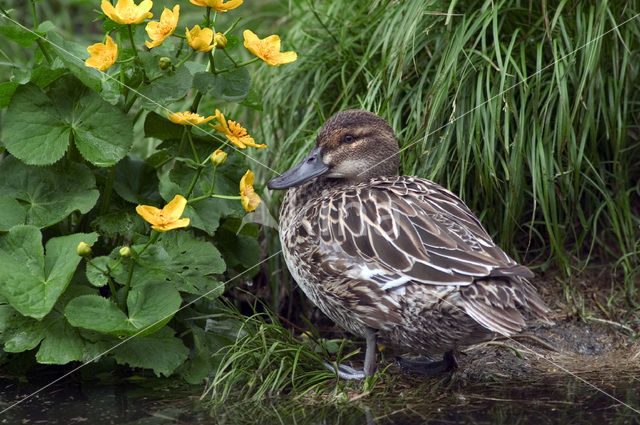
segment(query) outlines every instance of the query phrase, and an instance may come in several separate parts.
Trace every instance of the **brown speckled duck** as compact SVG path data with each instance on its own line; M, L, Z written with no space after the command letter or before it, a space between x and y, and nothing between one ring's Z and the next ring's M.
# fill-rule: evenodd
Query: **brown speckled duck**
M341 364L337 373L344 378L360 378L373 375L376 369L376 339L426 355L445 353L441 362L403 361L402 365L411 371L429 373L456 368L455 349L489 339L498 334L509 336L526 327L525 315L546 320L547 308L527 279L535 276L529 269L517 263L494 243L479 221L459 198L434 182L416 177L398 175L398 144L392 129L385 120L367 111L349 110L336 114L324 124L309 155L298 165L268 182L269 189L288 189L280 212L280 237L287 266L300 287L319 309L344 329L366 339L365 363L362 372Z

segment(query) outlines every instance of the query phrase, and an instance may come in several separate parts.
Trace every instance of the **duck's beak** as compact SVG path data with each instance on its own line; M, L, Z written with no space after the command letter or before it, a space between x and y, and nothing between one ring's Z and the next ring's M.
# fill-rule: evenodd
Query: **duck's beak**
M329 167L322 160L322 147L315 147L299 164L277 177L272 179L267 184L268 189L285 189L299 185L313 178L321 175L329 171Z

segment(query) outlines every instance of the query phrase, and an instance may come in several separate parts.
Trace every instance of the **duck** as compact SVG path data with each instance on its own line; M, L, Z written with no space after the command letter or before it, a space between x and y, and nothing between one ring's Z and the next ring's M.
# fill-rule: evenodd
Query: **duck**
M306 296L327 316L343 329L366 340L364 366L361 370L345 365L337 365L333 370L344 379L362 379L375 374L378 341L425 357L399 360L401 368L416 373L439 373L457 368L456 351L501 335L509 337L524 329L531 319L549 323L549 310L530 281L534 276L530 269L516 262L494 242L479 220L458 196L434 182L420 177L399 175L399 148L395 133L387 121L375 114L364 110L345 110L334 115L326 121L317 134L314 146L300 163L266 183L270 190L286 190L280 210L279 235L285 262L292 276ZM440 354L443 360L433 359Z

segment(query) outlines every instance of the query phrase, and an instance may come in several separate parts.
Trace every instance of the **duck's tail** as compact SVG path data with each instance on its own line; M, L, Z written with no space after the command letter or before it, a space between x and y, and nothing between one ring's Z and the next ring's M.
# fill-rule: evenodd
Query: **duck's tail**
M487 278L479 280L468 286L461 288L460 294L464 311L481 325L490 330L506 336L510 336L526 327L526 321L524 315L531 315L547 323L552 323L548 318L549 309L538 295L534 288L525 278Z

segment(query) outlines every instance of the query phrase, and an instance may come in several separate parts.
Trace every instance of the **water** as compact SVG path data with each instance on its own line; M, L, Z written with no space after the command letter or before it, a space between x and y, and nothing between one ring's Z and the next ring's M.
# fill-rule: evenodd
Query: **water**
M349 396L351 400L327 402L279 400L226 404L213 410L205 408L198 400L203 388L195 387L182 388L171 385L171 381L148 381L145 388L135 385L90 385L69 379L53 386L21 404L0 415L0 424L125 424L129 425L192 424L317 424L459 424L621 424L639 425L640 419L638 413L580 381L563 374L556 376L547 376L534 382L508 380L489 383L458 382L445 384L432 391L428 390L430 381L423 382L426 397L415 394L415 387L399 388L389 391L383 386L378 386L374 392L364 397L356 393ZM636 410L640 409L640 376L636 373L616 373L614 378L594 375L584 376L587 380ZM0 378L0 410L41 387L37 384L27 384Z

